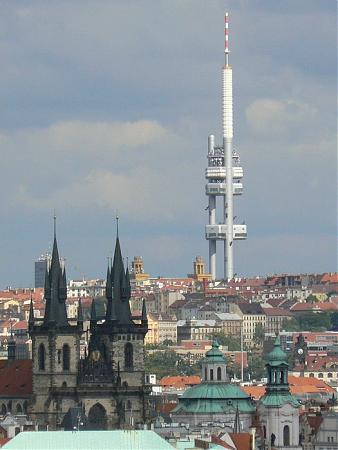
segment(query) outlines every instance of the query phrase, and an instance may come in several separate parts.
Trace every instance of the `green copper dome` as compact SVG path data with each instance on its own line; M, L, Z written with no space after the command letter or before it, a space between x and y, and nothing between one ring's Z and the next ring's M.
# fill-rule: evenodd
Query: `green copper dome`
M182 396L183 399L211 399L215 400L232 399L246 399L248 398L247 394L242 391L237 385L228 383L220 383L206 382L194 386L186 390Z
M217 340L215 339L212 344L212 348L207 352L205 357L202 362L205 363L219 363L226 364L226 359L223 354L221 350L219 350L219 344Z
M255 411L255 407L249 396L236 385L228 383L222 383L205 382L187 389L180 399L178 404L173 412L174 414L195 413L203 414L222 413L226 414L233 413L237 410L241 413L252 413Z
M287 357L286 353L281 349L280 339L278 335L275 341L273 350L267 355L267 362L269 365L276 366L283 364L284 364L288 365L287 361Z

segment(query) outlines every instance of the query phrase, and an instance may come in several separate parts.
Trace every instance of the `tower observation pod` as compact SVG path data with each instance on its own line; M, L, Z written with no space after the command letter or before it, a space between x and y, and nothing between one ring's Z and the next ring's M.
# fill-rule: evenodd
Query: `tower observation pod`
M233 203L234 197L243 193L242 179L243 175L243 169L240 165L239 155L233 148L233 109L232 68L229 64L229 29L228 12L225 16L225 62L222 71L222 145L216 145L214 135L208 135L208 166L205 173L207 181L206 186L206 194L208 198L209 223L206 227L205 234L209 244L209 271L214 281L216 277L216 241L224 241L224 279L229 280L234 277L234 241L247 239L247 229L245 224L234 224L234 210ZM217 220L216 207L216 200L218 196L222 202L221 221Z

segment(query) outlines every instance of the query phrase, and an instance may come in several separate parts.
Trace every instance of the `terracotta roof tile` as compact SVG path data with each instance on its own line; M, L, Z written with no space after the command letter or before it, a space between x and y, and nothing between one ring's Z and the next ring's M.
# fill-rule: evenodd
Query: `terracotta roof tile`
M250 450L251 448L251 435L248 433L229 433L229 435L236 446L237 450Z
M161 379L159 383L161 386L166 387L183 388L194 385L199 384L200 384L201 380L202 379L198 376L169 376Z

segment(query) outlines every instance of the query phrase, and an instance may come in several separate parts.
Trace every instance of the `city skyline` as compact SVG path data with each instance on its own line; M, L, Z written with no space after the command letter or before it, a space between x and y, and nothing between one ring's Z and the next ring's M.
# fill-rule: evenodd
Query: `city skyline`
M58 216L58 239L61 255L67 258L67 277L105 277L106 257L112 254L115 236L114 216L119 213L121 245L126 256L143 255L146 272L156 276L184 275L192 270L192 260L200 253L207 263L208 245L204 238L204 225L207 219L204 179L208 134L214 133L219 141L221 130L221 72L223 61L223 17L227 9L231 18L231 59L234 82L234 148L239 150L245 171L245 189L235 214L247 221L249 231L248 240L236 248L235 273L242 276L284 272L321 272L337 270L336 249L336 42L336 5L328 1L270 2L266 0L215 2L191 1L183 2L81 2L74 0L50 5L38 0L24 6L18 1L5 1L2 7L0 49L3 70L0 76L0 152L3 170L0 185L1 214L0 261L0 285L33 286L34 260L47 251L53 237L53 208Z

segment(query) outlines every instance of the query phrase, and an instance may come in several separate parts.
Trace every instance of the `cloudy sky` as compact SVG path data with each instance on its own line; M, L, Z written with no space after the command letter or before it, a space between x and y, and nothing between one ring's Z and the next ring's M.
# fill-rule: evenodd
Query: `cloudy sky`
M33 261L49 248L52 238L52 215L55 207L60 251L66 260L69 277L98 277L105 273L106 259L113 251L115 228L113 219L117 210L120 217L120 234L124 256L143 255L146 270L154 275L184 275L191 271L193 258L201 253L207 260L208 247L204 237L204 226L207 219L204 175L208 134L214 133L219 141L221 129L221 68L223 60L223 19L225 8L230 11L230 46L234 77L235 141L245 172L245 194L235 201L235 214L248 225L248 241L235 243L235 272L242 275L269 274L279 272L337 271L336 250L336 171L336 2L328 0L135 0L60 0L53 2L34 0L2 0L0 22L0 148L1 166L0 189L0 286L33 286ZM220 246L218 270L222 274Z

